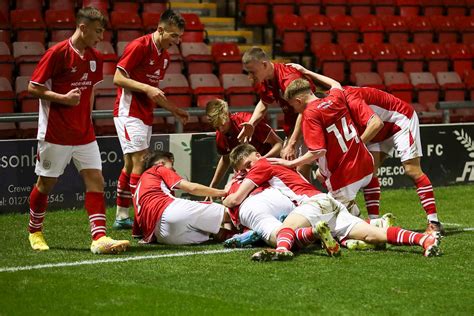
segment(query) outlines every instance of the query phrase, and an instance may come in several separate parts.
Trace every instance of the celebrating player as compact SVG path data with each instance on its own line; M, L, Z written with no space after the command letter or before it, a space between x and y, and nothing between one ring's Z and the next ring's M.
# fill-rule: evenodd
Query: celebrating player
M69 162L72 159L86 186L85 207L89 216L90 226L93 241L90 248L93 253L114 253L125 251L129 244L126 240L114 240L106 236L106 219L103 192L104 181L101 170L102 166L98 145L96 141L91 118L91 113L94 97L94 86L102 80L102 60L99 52L92 48L103 38L106 21L100 10L90 7L79 9L76 18L76 29L72 37L50 48L41 59L32 76L28 89L29 93L40 98L38 134L38 151L35 171L39 178L30 195L30 207L29 238L32 249L41 251L49 249L42 232L43 222L48 202L48 196Z
M171 152L155 151L145 157L144 167L145 171L138 182L136 191L133 199L136 221L143 234L143 241L147 243L155 241L165 244L173 244L178 245L202 243L209 240L211 234L217 235L217 239L224 239L225 230L221 228L224 223L230 223L230 218L226 208L219 204L198 202L174 197L174 189L180 189L193 195L221 197L225 196L226 191L212 188L185 180L175 172L173 168L174 158Z
M117 194L117 210L114 228L121 229L130 228L132 224L129 214L130 201L142 171L142 160L150 144L153 118L153 109L157 105L168 110L184 123L189 119L187 112L173 105L165 96L162 90L158 88L159 81L162 80L170 63L170 59L167 49L173 44L178 45L183 33L185 21L180 15L170 10L166 10L161 16L157 30L133 41L127 46L118 64L114 77L114 84L119 85L114 111L114 121L124 156L124 166L118 179Z
M252 117L250 113L241 112L230 114L227 102L220 99L216 99L208 102L206 108L206 113L212 126L216 129L216 143L217 151L221 156L209 187L216 187L230 165L229 156L230 151L239 144L237 137L242 129L241 124L246 122ZM250 142L260 153L266 157L271 157L278 156L281 150L283 141L265 121L261 120L255 125L253 136Z
M249 142L252 138L256 125L264 116L267 109L272 103L276 103L282 108L284 115L284 123L283 128L286 135L284 146L281 152L281 157L290 160L303 155L307 150L302 139L301 128L301 117L287 102L282 96L287 86L294 80L303 77L301 73L293 67L279 63L272 63L266 53L261 48L253 47L244 53L242 60L244 68L248 73L250 79L253 83L260 97L252 116L247 123L242 124L243 129L238 136L239 142ZM310 178L311 164L303 165L298 166L298 170L309 180ZM315 86L312 86L313 91Z

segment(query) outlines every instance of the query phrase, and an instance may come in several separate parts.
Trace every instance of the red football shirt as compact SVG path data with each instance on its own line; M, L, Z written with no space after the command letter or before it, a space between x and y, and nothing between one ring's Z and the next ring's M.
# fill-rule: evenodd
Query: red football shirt
M90 100L94 85L103 80L103 63L101 54L93 48L86 48L82 57L73 46L69 38L49 48L39 62L31 77L31 83L47 87L50 90L60 94L65 94L78 87L81 91L80 102L75 106L69 106L41 99L39 101L39 118L37 139L60 145L83 145L96 140L91 117L91 107Z
M359 138L346 103L345 97L343 91L339 89L331 89L329 95L324 98L315 100L307 105L303 115L303 131L304 139L309 151L313 152L324 151L325 155L319 158L318 164L322 174L327 178L326 183L329 190L337 190L360 180L373 172L373 159L366 147Z
M137 220L143 232L144 241L149 242L154 241L154 233L157 222L161 217L164 211L174 200L174 189L182 179L177 173L160 164L152 167L143 173L139 180L133 200L134 206L137 213Z
M117 67L123 70L133 80L156 87L159 87L159 81L163 79L165 72L169 65L170 59L168 52L165 50L159 50L152 38L152 34L148 34L132 41L126 47L122 56L117 65ZM146 124L151 126L153 122L153 110L156 105L145 93L135 92L119 87L117 91L117 96L114 109L114 116L129 116L138 118Z
M228 133L221 133L220 131L216 131L216 142L217 150L220 155L226 155L230 153L232 149L239 145L240 143L237 138L238 135L242 129L241 124L249 121L252 115L251 113L241 112L230 114L230 127ZM264 155L273 147L269 144L265 143L272 129L264 120L261 120L255 127L253 136L250 144L254 146L260 154Z
M278 165L271 165L266 158L260 158L249 171L246 176L246 178L252 181L258 186L264 185L268 182L273 187L277 189L298 205L305 200L313 196L321 193L300 174L294 170Z
M299 71L292 67L281 63L273 63L274 67L274 79L270 81L264 81L256 86L256 90L259 95L261 100L266 104L269 105L276 102L282 109L284 114L284 121L283 128L286 135L290 136L295 125L298 115L283 97L286 89L291 82L296 79L305 78ZM312 91L315 91L315 87L312 80L308 80L311 85Z

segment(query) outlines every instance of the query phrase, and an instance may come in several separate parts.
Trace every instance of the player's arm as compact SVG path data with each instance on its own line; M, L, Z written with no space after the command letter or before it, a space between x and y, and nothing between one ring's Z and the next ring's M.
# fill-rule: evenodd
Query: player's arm
M180 189L186 192L196 196L203 196L222 197L226 195L226 191L209 187L204 185L188 181L183 179L176 186L176 188Z
M288 160L294 159L296 156L296 149L295 147L300 137L302 137L302 119L303 115L300 113L297 118L293 131L287 142L286 146L282 149L281 153L281 157Z
M365 144L366 144L372 140L383 127L384 125L383 121L380 118L377 114L374 114L370 119L367 124L366 128L362 135L360 137L361 141Z
M266 138L265 143L271 144L272 148L263 156L265 157L278 157L282 149L283 144L283 140L277 135L273 129L272 129L268 135L267 140Z
M46 86L36 83L30 82L28 86L28 92L32 95L41 99L64 105L70 106L74 106L78 105L80 101L81 93L80 89L78 88L71 89L68 93L64 94L60 94L50 90Z
M339 89L343 89L342 88L341 84L337 81L329 77L313 72L298 64L288 64L299 71L305 76L309 78L318 83L322 84L331 88L331 89L335 88Z
M244 179L239 187L237 191L227 196L223 201L223 205L230 208L240 205L249 194L256 186L255 183L248 179Z
M157 102L159 106L167 110L173 114L176 118L180 120L182 124L187 124L185 123L189 120L189 116L188 112L183 109L180 108L173 104L170 100L166 99L159 99Z
M238 135L237 138L239 142L250 142L252 138L252 136L254 132L255 127L261 119L265 117L267 110L267 105L261 100L259 100L253 112L252 116L249 121L241 124L242 129Z
M156 103L161 100L165 102L166 98L163 91L158 88L149 85L135 80L131 79L126 72L126 71L118 67L117 67L116 71L114 75L113 83L118 86L131 91L140 92L145 94Z
M324 150L319 150L317 151L311 152L309 151L305 154L304 155L292 160L287 160L279 158L268 158L268 161L273 164L276 164L285 166L292 169L302 165L310 164L315 160L319 158L324 155L326 151Z
M216 170L209 186L213 188L215 188L218 184L228 169L230 164L230 160L228 155L222 155L217 165Z

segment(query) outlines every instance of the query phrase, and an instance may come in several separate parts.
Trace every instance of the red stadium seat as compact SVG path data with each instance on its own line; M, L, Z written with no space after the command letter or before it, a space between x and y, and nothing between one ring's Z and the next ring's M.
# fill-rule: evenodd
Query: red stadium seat
M276 32L276 40L279 40L281 42L281 46L280 51L283 53L295 53L300 54L305 51L305 40L306 36L304 23L302 18L296 15L293 14L289 15L279 15L275 18Z
M424 57L421 49L418 45L411 43L401 43L395 46L402 65L403 72L407 73L414 72L423 72L423 63Z
M468 16L466 17L455 17L454 20L459 33L461 34L461 39L463 43L468 44L473 44L474 42L474 16Z
M364 16L357 18L357 22L359 26L360 31L362 34L362 41L367 44L380 43L384 42L384 28L382 23L380 19L372 15Z
M284 14L290 14L290 15L295 13L295 1L293 0L270 0L269 3L271 3L272 13L272 15L274 18L279 15Z
M359 72L354 74L356 79L355 82L356 86L362 86L371 87L382 90L386 90L386 88L379 74L374 72Z
M217 65L219 75L226 74L241 74L243 69L241 60L241 56L240 51L237 45L233 43L214 43L211 48L211 52L213 59Z
M181 15L185 20L185 31L182 37L182 42L203 42L204 38L204 33L205 27L201 22L197 14L189 13L183 14Z
M52 10L70 10L74 11L76 2L75 0L50 0L49 3L49 9Z
M44 46L39 42L13 42L13 54L16 63L19 69L19 75L31 75L38 62L42 56L45 52Z
M70 10L47 10L45 16L46 24L48 28L51 35L51 41L58 42L66 39L70 37L74 32L76 27L74 11Z
M31 10L36 10L41 11L43 4L43 0L19 0L15 1L17 10L18 9Z
M445 101L465 101L465 86L462 81L460 76L455 72L437 72L436 77L437 81L441 88L444 94Z
M264 26L269 24L269 6L268 1L264 0L240 0L239 8L243 15L243 24L247 26Z
M117 87L113 83L113 75L105 75L103 81L97 84L96 88L95 104L94 106L95 110L113 110L116 100L116 93ZM94 119L95 132L99 135L112 135L116 134L116 131L114 123L113 118L104 118L102 119Z
M39 112L39 100L29 94L27 90L29 85L30 77L28 76L18 76L15 82L17 103L19 106L19 110L23 113L35 113ZM38 125L37 121L28 121L24 122L18 122L19 132L19 137L24 138L32 138L36 137Z
M355 74L359 72L372 72L373 59L368 46L365 44L352 43L354 44L349 44L344 48L344 52L347 60L349 64L350 80L351 82L355 82Z
M336 44L324 44L317 47L315 54L316 56L316 66L324 75L332 78L340 82L345 82L345 57L341 47Z
M410 80L412 84L415 88L416 93L417 91L418 102L427 106L432 109L434 108L434 104L439 101L439 87L432 73L428 72L418 72L414 73L410 73Z
M384 75L384 81L388 91L397 97L409 103L413 103L413 90L414 88L409 79L406 73L400 72L385 72Z
M167 10L169 6L169 1L161 1L157 2L143 2L143 13L147 12L152 13L156 13L160 14Z
M420 12L420 1L418 0L396 0L399 11L400 16L409 17L418 16Z
M124 41L118 41L116 45L116 48L117 56L120 57L122 56L124 51L126 47L129 43L130 42Z
M7 29L0 29L0 42L3 42L11 49L11 30Z
M144 30L147 34L156 30L160 19L161 13L153 12L146 12L144 11L142 15L143 25Z
M371 53L375 62L376 66L377 72L381 75L386 72L396 72L398 69L398 56L394 45L388 44L375 44L370 46Z
M111 24L112 28L116 33L116 37L117 41L131 41L143 35L142 24L140 16L136 13L128 12L116 11L111 12Z
M297 10L297 11L299 15L304 17L304 15L309 14L320 14L321 12L321 0L296 0Z
M350 43L354 43L358 42L359 34L359 29L357 23L353 17L339 15L331 17L331 23L336 34L337 42L343 45Z
M12 76L14 65L14 60L9 48L6 43L2 42L0 42L0 77L6 78L11 84L12 80Z
M205 44L201 42L189 42L181 44L181 52L187 66L188 74L208 73L212 73L213 69L212 54L211 56L210 48Z
M312 52L314 53L317 46L323 44L331 43L333 38L333 29L330 20L326 16L317 14L308 14L303 17L306 29L310 34L310 47Z
M396 1L394 0L371 0L373 8L374 6L375 15L380 16L391 16L395 15Z
M434 33L429 17L413 16L407 20L408 24L412 37L413 42L417 44L426 43L433 43Z
M322 4L325 9L325 15L329 17L335 16L338 15L345 15L347 10L346 9L346 0L321 0Z
M0 78L0 113L14 113L15 111L15 95L13 92L12 87L10 82L7 78L1 77Z
M427 44L420 47L423 51L425 59L428 65L428 71L434 74L438 72L448 71L449 66L449 62L448 55L443 44Z
M443 118L443 114L441 110L436 109L434 105L429 106L425 104L415 103L411 104L417 113L420 123L425 124L433 124L442 123Z
M10 11L10 18L13 28L16 32L16 41L29 42L33 41L42 43L44 46L45 42L45 24L41 15L40 11L34 10L26 10L19 9Z
M467 73L472 69L474 64L473 62L474 54L472 51L474 47L471 49L465 44L461 44L454 43L450 44L446 44L445 47L453 66L453 70L459 74L461 78L464 78Z
M422 0L421 3L423 11L423 15L426 16L432 16L436 15L440 16L444 14L444 9L443 0Z
M191 74L189 77L190 84L194 94L196 101L198 107L205 108L208 101L217 98L224 99L224 90L221 86L219 80L215 75L211 74Z
M131 14L135 14L136 12L138 15L139 7L139 3L135 2L130 2L114 1L113 4L113 11L120 12L127 12Z
M470 70L472 71L468 72L464 79L464 81L466 85L466 87L469 92L470 100L473 101L474 101L474 70Z
M96 46L96 49L100 51L102 53L104 62L103 65L103 74L106 75L114 75L116 70L116 66L118 58L113 47L111 43L109 42L101 41L103 42L99 42Z
M245 106L249 107L254 105L256 101L256 97L251 83L249 79L246 75L242 74L224 74L222 77L222 84L225 91L226 100L231 107Z
M457 28L454 22L450 17L440 16L431 16L430 19L432 25L435 31L435 34L437 38L439 43L456 43L458 38Z
M102 12L106 14L109 8L109 4L108 0L83 0L82 3L82 7L94 7L100 10Z
M463 16L465 15L467 10L466 11L467 6L465 0L445 0L443 1L445 8L446 6L446 12L448 16Z
M392 44L405 43L409 41L410 34L409 33L409 28L405 18L398 16L384 16L381 20L388 38L388 42Z
M348 0L349 11L349 15L350 15L354 17L358 17L370 15L372 13L371 0Z

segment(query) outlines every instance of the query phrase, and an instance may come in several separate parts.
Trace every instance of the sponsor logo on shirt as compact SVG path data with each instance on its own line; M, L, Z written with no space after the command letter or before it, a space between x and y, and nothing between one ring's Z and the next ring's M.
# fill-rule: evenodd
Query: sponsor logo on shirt
M80 80L81 81L86 81L88 77L88 73L84 73Z
M154 65L154 60L152 59L150 59L149 65Z
M77 72L77 67L72 67L71 69L71 73L73 73Z

